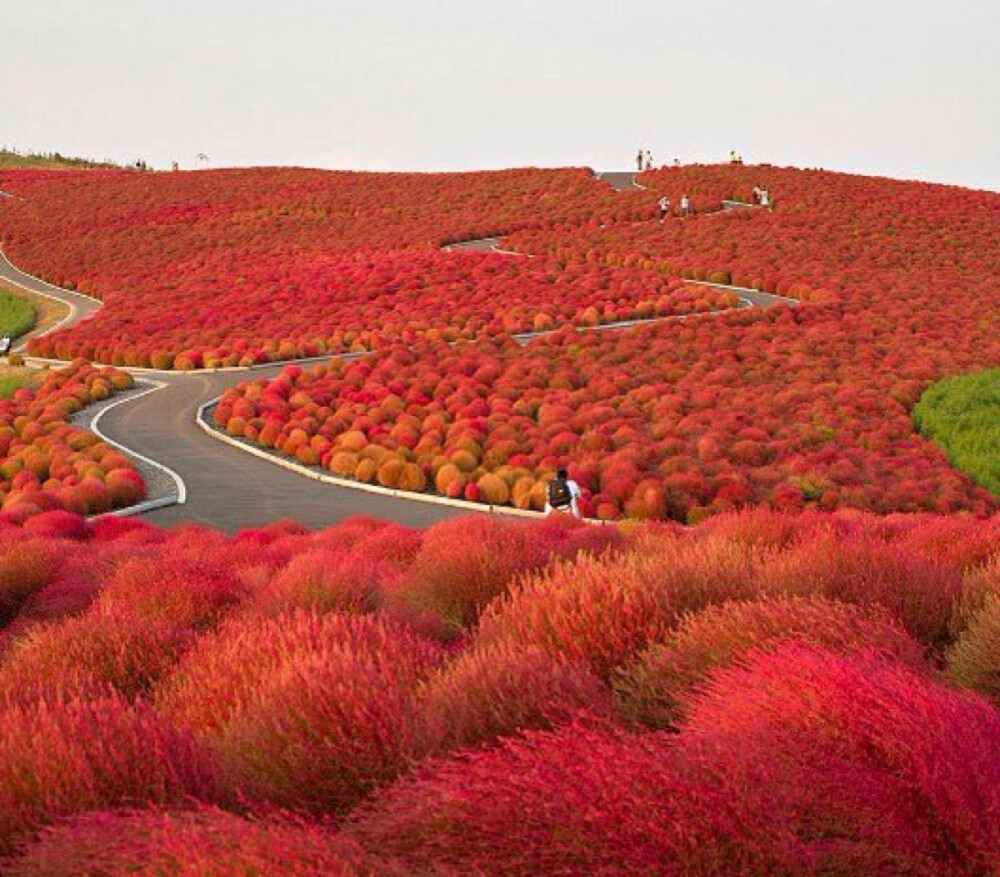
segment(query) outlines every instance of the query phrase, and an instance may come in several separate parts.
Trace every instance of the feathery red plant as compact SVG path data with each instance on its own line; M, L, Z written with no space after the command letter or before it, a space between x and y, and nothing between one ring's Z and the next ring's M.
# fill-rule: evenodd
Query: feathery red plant
M523 739L505 741L493 749L469 751L450 760L434 764L384 790L357 811L346 831L365 847L395 858L416 873L482 873L711 875L725 873L808 874L808 859L791 826L774 821L765 813L752 813L707 786L685 780L674 769L671 737L660 734L635 735L578 721L551 732L528 732Z
M497 647L466 651L428 678L421 696L422 747L427 753L440 755L456 749L475 746L530 729L549 728L583 712L610 718L614 711L610 690L586 665L549 653L538 647L502 644Z
M231 619L217 632L205 635L187 654L174 674L162 685L157 701L162 711L212 739L235 784L251 797L276 804L324 812L344 810L379 782L389 779L409 765L415 754L417 684L439 660L439 650L426 640L370 616L316 615L298 611L271 619Z
M402 871L365 855L356 845L326 827L289 814L267 819L247 819L213 807L201 806L191 809L172 811L156 809L115 812L100 811L76 816L44 829L19 857L0 865L12 877L79 877L82 873L112 877L149 877L168 874L178 877L228 877L238 874L266 877L354 877L374 873L404 876Z
M205 752L188 733L179 731L145 704L130 704L116 694L90 700L40 701L30 706L8 705L0 710L0 738L3 742L3 756L0 760L0 854L12 852L28 832L59 817L86 810L132 805L137 802L179 805L192 796L210 802L220 797L217 770Z
M978 691L989 697L1000 707L1000 596L990 596L947 653L947 669L949 677L955 684Z
M685 617L664 639L645 650L632 665L620 670L613 683L624 713L631 719L656 728L670 728L679 721L679 700L715 668L732 665L751 651L771 651L790 641L822 647L841 654L878 652L918 670L929 670L923 647L907 634L886 611L878 607L858 607L814 596L767 599L751 602L734 601L710 607Z
M832 860L825 870L836 870L838 860L871 874L871 862L895 862L906 873L991 873L1000 865L1000 711L979 696L953 692L903 665L879 655L842 655L791 643L772 653L752 653L742 665L716 670L702 688L689 696L677 746L697 774L731 784L733 777L770 783L774 823L791 823L819 855ZM868 871L858 864L868 860Z
M550 571L532 576L516 585L509 594L489 605L483 613L473 641L481 647L505 642L535 645L590 665L602 678L609 679L614 668L629 661L649 645L661 640L683 614L716 602L755 594L752 558L746 549L689 539L667 537L642 544L641 550L619 557L596 558L583 556L574 563L558 562Z

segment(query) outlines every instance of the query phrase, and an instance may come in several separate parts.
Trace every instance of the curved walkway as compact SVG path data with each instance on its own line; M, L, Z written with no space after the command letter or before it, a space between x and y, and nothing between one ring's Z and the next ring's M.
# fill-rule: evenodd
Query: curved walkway
M292 360L263 367L212 372L146 372L157 379L153 387L100 408L90 422L101 436L149 462L157 460L175 484L178 477L183 485L165 499L173 504L143 512L146 520L164 526L182 523L201 524L229 532L291 518L313 529L329 526L353 515L366 514L412 526L426 526L443 519L469 513L470 509L407 498L405 494L387 495L323 483L248 453L244 448L212 439L198 422L199 409L242 380L273 377ZM66 318L46 332L92 317L102 306L97 300L55 286L17 269L0 253L0 281L63 303L71 310ZM699 283L734 292L751 307L798 302L738 287ZM634 183L634 172L597 174L617 190L627 189ZM497 238L453 244L447 249L497 249ZM651 321L630 322L595 328L612 329ZM34 332L19 339L19 351Z

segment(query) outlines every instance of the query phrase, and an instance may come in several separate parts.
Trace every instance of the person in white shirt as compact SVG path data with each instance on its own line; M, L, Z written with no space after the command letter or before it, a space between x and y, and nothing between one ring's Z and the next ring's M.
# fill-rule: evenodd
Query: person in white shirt
M682 216L688 216L690 213L690 201L687 194L683 194L680 200L680 210Z
M571 513L577 518L581 517L578 500L582 493L578 483L574 480L569 478L568 471L565 467L560 467L557 471L556 476L547 486L547 499L545 507L545 514L550 514L554 512L563 513Z
M658 204L660 221L663 222L670 211L670 201L666 196L662 196L659 200Z
M769 196L769 190L765 187L760 190L760 206L765 207L770 207Z

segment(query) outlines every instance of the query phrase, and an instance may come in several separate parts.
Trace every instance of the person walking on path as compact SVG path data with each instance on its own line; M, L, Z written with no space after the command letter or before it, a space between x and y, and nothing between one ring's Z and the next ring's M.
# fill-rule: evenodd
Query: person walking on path
M640 148L636 156L636 161L637 171L641 172L643 169L645 152Z
M653 165L653 156L650 150L646 150L645 157L645 165L644 169L648 171L652 169Z
M659 217L661 224L665 219L670 212L670 201L666 196L662 196L659 200L658 204L659 212Z
M689 216L691 212L690 200L687 194L682 194L680 201L680 211L682 216Z
M556 512L561 513L570 513L577 518L581 517L578 500L582 494L578 483L574 480L569 478L568 471L565 467L560 467L557 471L555 478L550 481L547 487L547 499L544 511L546 515Z
M770 207L770 198L768 189L765 185L765 187L761 188L759 196L759 202L760 206L765 207Z

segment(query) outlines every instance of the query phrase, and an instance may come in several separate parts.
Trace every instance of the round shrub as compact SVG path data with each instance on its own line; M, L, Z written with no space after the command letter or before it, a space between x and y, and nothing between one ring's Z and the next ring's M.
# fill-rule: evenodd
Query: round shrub
M506 505L510 497L510 492L508 486L501 478L494 474L489 473L482 476L477 483L480 490L483 501L492 505Z
M148 692L153 683L169 671L193 640L191 634L163 623L126 614L106 615L92 612L80 617L57 622L35 624L16 641L0 666L0 701L30 702L47 693L75 691L78 681L84 691L93 691L97 682L106 689L114 689L129 700Z
M746 789L765 782L772 792L771 816L775 824L787 824L812 848L819 873L875 873L893 862L896 874L991 873L1000 860L1000 727L1000 712L983 698L951 690L883 655L843 655L790 643L772 653L752 653L742 665L717 670L700 690L690 696L678 741L679 755L701 779Z
M102 588L98 601L99 610L108 614L129 613L145 618L167 622L175 627L199 630L213 626L225 611L241 599L246 590L223 557L216 551L214 562L207 560L211 545L206 542L201 552L204 556L193 560L185 557L183 547L176 538L170 547L149 556L127 556L115 569Z
M401 490L412 492L423 493L427 485L427 480L422 469L415 463L410 462L404 464L397 478L397 487Z
M679 699L704 680L713 669L733 664L752 650L771 651L792 640L846 654L877 651L919 670L927 670L923 647L911 637L883 610L849 605L819 597L804 598L790 597L749 602L736 601L710 607L684 618L675 630L640 654L635 664L621 670L613 682L624 713L633 720L656 728L669 728L678 720Z
M380 582L386 571L382 564L335 547L319 547L296 556L261 588L256 590L246 607L251 613L274 616L293 608L308 609L318 613L330 612L367 613L376 611L382 600Z
M862 605L879 604L887 608L916 639L928 646L939 647L948 643L954 608L962 593L963 585L961 571L931 557L922 557L896 544L881 541L866 532L850 536L822 535L804 539L773 557L765 559L761 571L762 589L766 592L781 594L817 595L844 602Z
M416 605L439 613L456 630L465 628L475 621L483 607L507 588L518 575L542 568L549 560L552 553L530 525L479 515L443 521L425 530L420 550L409 573L399 585L398 593Z
M431 676L425 685L421 702L424 748L427 753L440 755L456 749L474 746L530 729L549 728L583 712L610 717L613 712L610 690L586 666L549 653L537 647L503 645L495 648L467 651Z
M388 459L379 465L377 471L377 480L380 485L391 488L399 488L399 481L406 464L403 460L397 457L393 457Z
M211 739L233 783L251 798L280 806L323 812L340 812L354 805L360 797L408 767L416 751L417 685L440 659L437 647L405 630L367 616L317 615L298 611L271 619L235 619L200 640L161 689L157 701L162 711Z
M808 873L808 859L790 828L764 815L719 802L720 795L680 776L673 770L672 739L664 734L635 735L579 722L548 732L526 732L523 738L501 742L497 747L471 751L431 766L381 791L355 813L345 831L366 847L400 862L413 873L514 874L646 874L683 875L741 873L788 875Z
M683 613L697 610L712 603L754 594L751 561L745 551L723 550L708 543L663 537L632 554L596 558L584 556L572 563L559 562L549 571L520 581L508 594L489 605L483 613L474 641L482 646L504 642L538 646L588 664L604 679L609 679L614 668L634 659L645 647L662 640Z
M0 739L4 739L4 757L0 761L0 854L10 854L27 833L60 817L83 811L144 804L181 805L192 797L209 802L219 799L220 787L214 763L190 735L177 729L143 703L132 705L115 694L93 700L41 701L30 706L9 705L0 711Z

